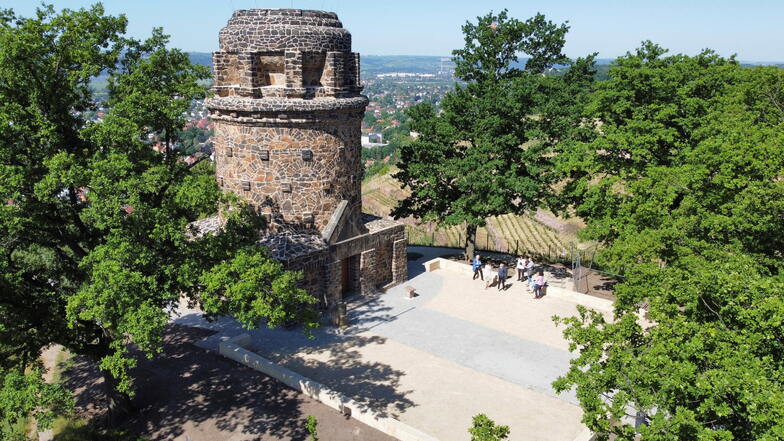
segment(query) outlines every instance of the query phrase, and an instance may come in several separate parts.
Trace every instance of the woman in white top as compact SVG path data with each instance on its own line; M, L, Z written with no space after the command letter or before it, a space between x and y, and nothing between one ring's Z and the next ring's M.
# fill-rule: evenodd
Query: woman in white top
M524 277L526 263L527 263L525 258L521 256L520 255L517 259L516 263L517 277L517 281L522 281Z
M489 262L485 264L484 272L487 277L487 279L485 279L486 284L485 285L485 289L486 289L494 284L497 277L493 268L491 264Z

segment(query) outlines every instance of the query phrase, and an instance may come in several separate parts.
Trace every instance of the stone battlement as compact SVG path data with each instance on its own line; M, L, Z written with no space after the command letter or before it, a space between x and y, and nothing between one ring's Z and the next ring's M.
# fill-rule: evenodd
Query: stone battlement
M219 35L220 50L213 54L214 78L214 90L218 98L237 96L256 98L338 98L358 95L361 91L360 78L359 54L351 52L351 34L343 27L336 14L322 11L253 9L236 11Z

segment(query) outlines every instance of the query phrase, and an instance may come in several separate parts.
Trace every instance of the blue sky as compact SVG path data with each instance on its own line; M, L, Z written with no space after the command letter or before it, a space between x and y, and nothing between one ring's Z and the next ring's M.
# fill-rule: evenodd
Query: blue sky
M347 0L105 0L104 5L110 14L126 14L129 20L129 34L138 38L148 35L151 27L160 26L172 36L171 45L189 51L211 52L217 49L217 35L235 9L289 7L335 11L353 36L354 50L366 54L389 55L450 55L452 49L462 46L461 25L468 19L507 7L513 17L525 19L540 11L555 22L569 21L571 29L567 37L565 52L572 58L596 51L601 58L613 58L637 47L642 40L649 39L677 53L695 54L703 48L712 48L725 57L734 53L743 61L784 61L784 0L762 0L733 1L721 0L635 0L593 1L567 0L533 1L453 0L449 1L411 0L393 0L371 1ZM32 15L37 2L33 0L1 0L0 7L13 9L22 15ZM51 0L56 8L79 8L93 3L86 0Z

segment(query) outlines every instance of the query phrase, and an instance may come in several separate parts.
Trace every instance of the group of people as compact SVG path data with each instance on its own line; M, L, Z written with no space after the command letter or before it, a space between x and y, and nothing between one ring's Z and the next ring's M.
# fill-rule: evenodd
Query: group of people
M517 281L526 282L528 286L528 290L534 292L534 298L539 300L543 295L543 289L546 285L546 281L544 275L544 271L540 269L536 273L536 265L531 257L519 256L516 261ZM497 286L499 291L508 289L506 281L509 276L509 268L503 263L501 263L496 274L492 265L488 262L483 266L480 256L477 254L472 262L473 277L474 281L478 278L485 282L485 289L490 288L497 280Z

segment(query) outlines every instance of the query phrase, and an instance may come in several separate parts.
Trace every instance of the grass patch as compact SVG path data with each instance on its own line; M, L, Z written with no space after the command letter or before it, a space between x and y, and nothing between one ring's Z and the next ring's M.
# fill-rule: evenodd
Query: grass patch
M53 441L148 441L147 437L143 437L123 431L118 431L99 427L88 420L74 415L58 416L53 423L52 427ZM67 371L74 363L72 354L64 349L59 352L55 358L55 364L52 375L52 383L61 383L67 379Z
M72 354L71 354L65 349L61 349L58 353L55 358L55 363L52 375L52 383L55 384L61 383L64 379L64 372L68 370L73 364Z

